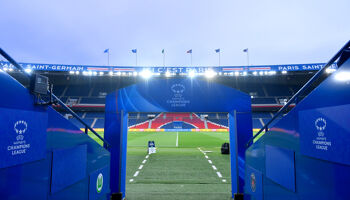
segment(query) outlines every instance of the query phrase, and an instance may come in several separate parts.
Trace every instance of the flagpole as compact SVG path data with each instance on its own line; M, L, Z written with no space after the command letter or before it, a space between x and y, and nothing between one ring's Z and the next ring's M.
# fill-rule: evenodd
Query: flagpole
M247 51L247 64L249 67L249 48Z
M138 55L137 50L135 54L136 60L136 67L137 65L137 53Z
M163 53L163 65L165 68L165 50Z
M108 49L108 51L108 67L109 65L109 56L110 54Z
M221 55L221 51L219 51L219 68L220 66L220 61L221 57L220 59Z
M192 51L191 54L191 68L193 66L192 61Z

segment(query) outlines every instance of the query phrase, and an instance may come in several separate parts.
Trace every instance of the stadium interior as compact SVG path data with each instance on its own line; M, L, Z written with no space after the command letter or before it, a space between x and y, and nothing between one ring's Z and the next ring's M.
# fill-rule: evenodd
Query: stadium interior
M198 76L194 78L186 74L173 74L171 78L166 73L157 73L147 78L130 74L92 73L83 74L67 71L26 70L0 48L0 53L16 70L2 67L0 74L0 89L6 98L0 98L1 112L0 124L7 128L0 135L1 156L0 169L0 196L6 199L152 199L309 199L347 199L350 194L347 188L350 178L350 158L339 153L348 154L349 130L348 120L350 92L350 41L319 70L293 71L274 73L239 73L228 76L215 73L215 77ZM337 69L328 70L335 61L339 65Z

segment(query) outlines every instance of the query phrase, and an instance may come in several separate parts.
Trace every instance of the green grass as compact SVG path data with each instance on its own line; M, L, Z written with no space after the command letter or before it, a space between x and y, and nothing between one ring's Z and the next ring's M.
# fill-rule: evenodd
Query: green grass
M222 144L229 141L229 132L128 132L128 139L127 160L126 187L126 197L128 200L141 199L163 200L184 199L212 199L231 199L230 156L221 154L220 149ZM157 153L150 155L145 164L142 163L147 154L147 147L149 139L155 141L157 149ZM217 171L215 171L198 147L205 151L211 151L206 154L216 167ZM102 142L93 134L89 133L89 135L102 145ZM219 170L223 177L219 178L216 172ZM138 176L134 177L135 171L139 171ZM141 171L139 168L141 164L143 165ZM176 141L178 137L178 144L176 147ZM99 132L102 137L104 132ZM225 178L226 182L221 181ZM133 179L132 183L129 179Z
M127 175L126 196L128 200L139 199L170 199L230 199L230 182L230 160L229 155L221 155L220 150L221 145L229 140L229 133L203 132L137 132L128 134L127 171ZM154 140L157 147L157 153L150 155L145 164L142 164L142 162L147 154L147 141ZM205 151L213 151L207 154L209 158L224 177L219 178L209 162L199 150L198 147ZM139 171L138 176L134 177L135 171ZM176 146L176 139L178 135L178 146ZM144 168L138 170L141 163ZM222 183L222 178L227 181ZM129 179L133 179L132 183Z

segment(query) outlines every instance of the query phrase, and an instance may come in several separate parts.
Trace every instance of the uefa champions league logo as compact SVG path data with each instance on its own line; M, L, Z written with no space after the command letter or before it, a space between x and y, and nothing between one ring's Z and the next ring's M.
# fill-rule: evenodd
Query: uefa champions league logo
M180 94L184 92L185 90L185 86L182 84L174 84L171 86L171 90L176 94Z
M324 118L320 117L316 119L315 122L315 126L318 131L318 135L319 137L323 137L324 136L324 132L322 132L326 129L327 123L327 122Z
M27 131L28 126L26 121L22 120L18 120L20 121L15 122L14 126L14 130L18 135L16 136L16 140L19 141L19 140L23 140L24 138L23 134Z

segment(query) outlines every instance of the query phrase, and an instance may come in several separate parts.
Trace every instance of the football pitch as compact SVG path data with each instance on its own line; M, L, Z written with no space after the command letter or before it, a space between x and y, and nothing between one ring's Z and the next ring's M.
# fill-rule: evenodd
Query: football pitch
M225 142L229 142L229 132L128 132L128 138L127 161L126 184L126 196L127 200L142 199L167 200L178 199L231 199L230 155L222 155L220 151L221 145ZM155 141L157 153L148 155L147 150L148 141Z

